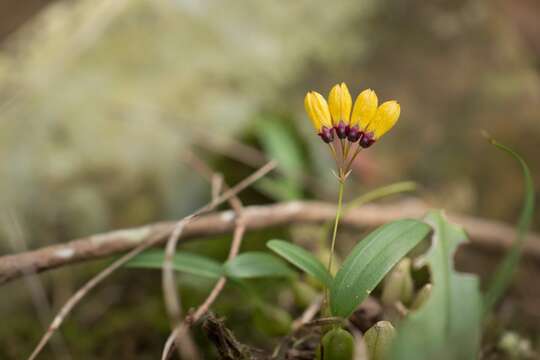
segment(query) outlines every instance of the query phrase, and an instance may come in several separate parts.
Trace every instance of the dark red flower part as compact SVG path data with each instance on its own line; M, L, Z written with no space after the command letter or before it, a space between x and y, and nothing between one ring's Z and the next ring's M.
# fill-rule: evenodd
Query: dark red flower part
M354 126L350 128L349 129L347 136L348 140L353 143L359 140L363 137L364 133L361 131L360 131L358 126Z
M329 143L333 142L334 138L333 128L329 128L325 126L324 125L321 129L321 132L318 134L325 143Z
M334 127L336 134L339 139L345 139L347 136L349 130L349 126L347 125L342 121L340 121L338 125Z
M367 148L374 144L376 140L374 138L374 134L371 132L367 133L364 133L359 142L359 145L363 148Z

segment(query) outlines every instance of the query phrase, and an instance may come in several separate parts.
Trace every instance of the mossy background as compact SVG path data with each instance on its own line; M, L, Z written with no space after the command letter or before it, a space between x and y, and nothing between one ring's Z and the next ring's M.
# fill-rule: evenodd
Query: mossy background
M422 197L435 206L504 221L514 221L521 205L522 188L519 170L511 161L489 147L479 133L483 129L520 152L528 160L535 179L539 179L538 150L540 139L540 30L537 25L540 8L534 0L504 1L471 0L449 1L345 1L333 4L320 0L254 2L250 1L85 0L48 2L23 25L3 28L0 57L0 199L3 210L0 249L3 254L65 241L89 234L183 216L207 200L209 185L182 162L189 148L222 172L231 184L253 169L214 148L231 138L264 150L272 146L265 143L266 124L281 124L297 145L302 173L319 180L303 188L290 183L278 195L262 185L241 195L246 204L301 197L334 200L336 186L328 170L333 165L303 113L303 96L309 88L326 93L335 82L346 81L354 93L371 86L382 99L399 99L403 115L397 127L358 161L347 197L396 180L414 180L423 185ZM60 332L73 359L108 358L156 358L168 330L157 272L125 270L112 277L82 303ZM24 280L1 287L0 310L4 323L0 328L0 358L17 359L26 356L43 331ZM41 276L46 296L56 310L78 286L106 264L106 260L53 271ZM194 245L194 249L224 259L229 237ZM1 8L0 17L8 25L25 7L8 0ZM230 307L226 294L218 305L231 317L249 322L249 316ZM205 292L185 282L186 304L195 303ZM272 233L251 234L245 248L260 248ZM49 351L43 358L69 357ZM530 310L540 321L540 306ZM27 13L33 13L33 3L28 3Z

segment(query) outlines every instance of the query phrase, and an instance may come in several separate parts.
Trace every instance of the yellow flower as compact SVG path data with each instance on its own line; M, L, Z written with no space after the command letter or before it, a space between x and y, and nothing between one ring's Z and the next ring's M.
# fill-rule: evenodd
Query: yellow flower
M370 122L366 125L366 132L373 132L375 140L381 137L393 127L397 121L399 117L400 113L400 105L395 101L388 101L379 106L375 115Z
M313 124L315 129L324 141L328 143L333 141L332 122L328 105L324 97L320 94L314 91L311 91L306 94L304 102L305 108Z
M337 136L342 139L347 138L347 129L349 125L352 103L352 99L348 89L345 83L334 85L329 94L329 107L332 119L332 123L336 131Z
M351 120L351 126L358 126L363 129L369 122L375 114L377 110L378 103L378 99L376 93L370 89L366 89L359 94L355 102Z
M370 89L366 89L358 95L352 109L352 99L345 82L334 86L329 93L328 104L321 94L313 91L308 92L305 98L305 104L306 110L319 136L327 143L331 143L334 139L334 130L338 138L347 140L352 143L358 142L361 147L366 148L370 146L394 126L400 116L400 105L395 101L388 101L378 106L378 99L376 93Z

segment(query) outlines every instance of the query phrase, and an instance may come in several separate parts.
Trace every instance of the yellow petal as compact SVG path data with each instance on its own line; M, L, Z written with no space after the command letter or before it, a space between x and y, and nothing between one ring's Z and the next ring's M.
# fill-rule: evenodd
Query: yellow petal
M327 102L322 95L316 92L312 91L307 93L304 102L306 111L312 122L316 130L316 131L320 131L323 126L332 127L331 118Z
M378 99L376 93L370 89L366 89L360 93L356 99L352 113L351 122L351 126L354 126L358 125L362 130L366 128L371 120L375 115L377 111Z
M337 126L341 120L346 124L349 124L351 110L352 104L352 99L349 91L345 83L341 83L334 86L331 90L329 94L329 109L331 114L333 126Z
M387 101L378 108L376 113L373 119L369 123L366 131L370 131L374 133L374 138L377 139L381 137L393 127L397 121L400 115L400 105L395 101Z

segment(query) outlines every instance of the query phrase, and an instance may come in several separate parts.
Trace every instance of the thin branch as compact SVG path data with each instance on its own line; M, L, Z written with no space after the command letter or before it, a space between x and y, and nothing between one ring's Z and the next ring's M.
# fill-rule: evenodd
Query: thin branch
M160 222L143 226L94 235L55 245L47 246L35 250L0 257L0 284L22 277L30 269L40 272L75 263L94 260L126 252L154 237L158 237L156 243L164 241L172 232L176 222ZM335 205L322 202L305 201L295 201L266 205L245 206L243 213L247 231L304 223L320 224L332 219L335 215ZM367 204L347 212L342 219L344 225L357 228L373 227L402 218L422 218L430 207L424 203L416 200L408 199L388 204ZM467 245L498 253L505 251L510 247L515 235L515 226L496 221L450 213L448 216L451 221L464 227L471 239L471 243ZM180 239L185 240L231 233L235 227L235 214L231 209L198 217L186 225ZM540 235L530 232L526 239L524 254L527 259L540 260Z
M72 296L64 305L54 319L36 347L30 356L28 360L34 360L48 342L50 338L60 326L65 318L84 296L106 278L132 258L147 249L159 243L169 232L162 231L154 234L145 240L130 251L118 259L91 279ZM275 162L271 161L237 184L237 185L225 192L214 201L202 207L190 215L181 220L182 227L199 215L212 210L217 206L234 196L270 171L275 167Z

